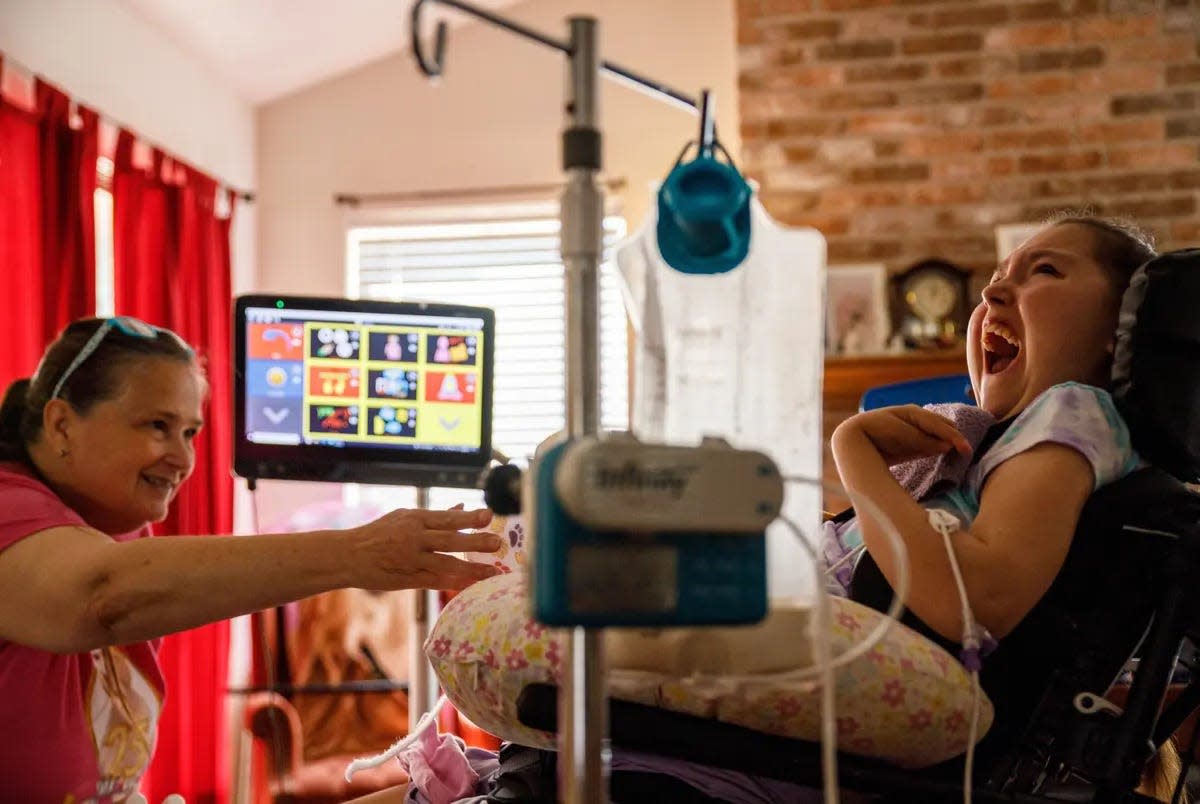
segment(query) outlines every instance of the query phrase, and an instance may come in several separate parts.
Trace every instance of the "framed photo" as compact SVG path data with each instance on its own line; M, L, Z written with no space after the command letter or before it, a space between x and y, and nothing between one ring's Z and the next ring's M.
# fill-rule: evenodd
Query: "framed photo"
M1011 223L996 225L995 230L997 263L1003 261L1019 246L1030 237L1042 229L1045 225L1037 223Z
M887 294L887 273L884 264L861 264L857 265L830 265L827 271L826 316L826 354L848 356L880 353L886 351L890 329Z

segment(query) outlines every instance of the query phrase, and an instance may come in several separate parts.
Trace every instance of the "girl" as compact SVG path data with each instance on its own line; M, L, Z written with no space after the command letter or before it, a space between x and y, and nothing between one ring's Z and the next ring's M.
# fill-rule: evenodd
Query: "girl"
M1130 445L1130 435L1108 391L1119 304L1132 273L1155 254L1147 238L1132 227L1091 217L1064 217L1042 229L1004 260L987 285L968 325L967 364L978 409L995 423L976 447L949 419L916 405L886 408L854 415L835 430L831 445L841 480L859 515L834 527L834 535L843 545L865 544L866 551L854 571L849 596L877 607L886 607L897 579L895 558L882 527L862 501L872 501L896 527L907 549L911 568L908 623L944 644L969 646L1006 639L1045 595L1063 566L1085 503L1097 488L1119 479L1143 464ZM980 750L1012 743L1037 702L989 670L987 659L980 682L996 704L997 720ZM972 458L951 486L915 500L890 469L912 461L957 453ZM948 533L974 623L967 622L944 536ZM1154 795L1168 798L1174 781L1170 768L1162 767ZM1022 655L1019 660L1035 668L1041 656Z

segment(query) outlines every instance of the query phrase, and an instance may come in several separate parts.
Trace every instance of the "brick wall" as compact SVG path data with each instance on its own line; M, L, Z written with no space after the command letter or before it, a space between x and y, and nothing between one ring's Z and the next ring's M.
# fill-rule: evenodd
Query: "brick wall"
M817 226L828 239L831 263L882 262L895 269L934 255L984 272L994 266L994 225L1039 220L1055 209L1087 205L1099 213L1131 216L1155 232L1162 248L1200 244L1200 0L738 0L738 23L742 168L759 183L765 206L784 224Z

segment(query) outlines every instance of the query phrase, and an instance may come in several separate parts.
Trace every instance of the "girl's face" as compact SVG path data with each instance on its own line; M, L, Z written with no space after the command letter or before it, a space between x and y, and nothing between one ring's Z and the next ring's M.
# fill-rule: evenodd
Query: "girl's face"
M1014 251L999 267L982 294L983 299L970 318L967 342L967 364L978 405L1002 420L1020 413L1040 394L1055 384L1071 381L1107 387L1120 296L1104 268L1095 260L1093 233L1083 224L1054 225L1036 234Z
M128 533L146 524L163 520L182 482L192 473L195 461L193 441L201 426L205 384L194 365L169 358L151 358L133 365L128 372L123 390L116 398L95 404L86 415L69 414L66 421L69 470L63 497L91 526L111 534Z

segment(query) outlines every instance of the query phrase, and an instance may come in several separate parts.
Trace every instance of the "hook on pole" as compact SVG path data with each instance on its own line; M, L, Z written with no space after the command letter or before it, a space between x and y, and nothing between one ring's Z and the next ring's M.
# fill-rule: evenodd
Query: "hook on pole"
M433 59L428 58L424 50L420 34L422 13L427 0L417 0L414 4L411 12L410 31L412 50L419 68L426 77L432 78L439 77L443 72L447 25L444 21L438 21L435 34Z

